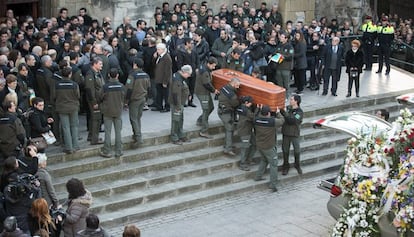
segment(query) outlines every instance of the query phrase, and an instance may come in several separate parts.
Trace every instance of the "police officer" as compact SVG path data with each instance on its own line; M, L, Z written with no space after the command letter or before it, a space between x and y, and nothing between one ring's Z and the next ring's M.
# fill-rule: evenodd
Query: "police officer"
M254 120L256 142L256 146L262 157L256 174L255 181L259 181L264 179L262 177L268 164L270 167L270 180L269 187L273 192L277 192L277 184L278 180L277 175L278 163L276 147L276 129L282 125L283 121L283 117L281 117L278 110L276 111L278 118L271 117L271 111L268 105L262 105L260 111L259 115Z
M363 47L365 63L365 70L369 70L368 71L372 70L372 64L373 50L375 42L375 40L377 32L377 26L373 24L371 16L366 16L366 18L365 23L361 26L362 36Z
M62 80L56 82L54 91L52 94L52 99L53 103L58 105L55 109L59 116L62 127L63 135L65 146L64 153L70 154L74 152L79 149L78 138L78 128L79 124L78 113L80 104L79 100L80 98L80 94L79 87L77 83L71 80L72 72L72 67L65 67L61 70L62 76Z
M280 112L284 118L284 122L282 126L282 130L283 138L282 144L283 160L282 175L287 175L290 167L289 162L289 156L290 144L293 144L295 161L294 166L297 170L297 171L301 176L302 170L300 167L300 126L303 120L303 112L301 108L300 109L301 97L298 95L291 95L289 102L289 106L287 106L286 110L280 110Z
M230 54L226 62L226 68L238 71L243 72L244 68L244 63L242 58L241 57L241 51L239 48L235 48Z
M186 79L190 77L192 73L192 69L190 65L183 65L179 71L173 74L172 78L172 82L171 86L168 100L170 105L171 111L171 137L172 143L177 145L181 145L185 142L191 141L186 137L183 131L183 122L184 118L183 114L184 106L189 95L189 90L188 86L185 81Z
M131 125L133 132L132 138L134 142L133 147L137 147L143 143L141 131L141 120L143 109L150 84L150 79L148 74L143 71L144 61L138 57L133 60L133 69L129 74L126 83L126 88L127 90L125 103L129 108L129 117Z
M16 111L17 106L14 101L9 100L5 100L2 107L3 111L0 111L0 164L0 168L2 168L4 159L10 156L14 156L18 157L19 152L25 143L26 133L21 121L17 116Z
M237 94L237 90L240 86L240 80L237 78L232 78L229 84L226 85L220 89L220 93L218 97L218 114L224 125L225 133L225 139L224 154L232 156L236 156L233 150L233 143L232 141L234 121L234 114L235 110L239 105L239 100Z
M202 110L202 114L198 117L197 121L197 125L201 126L201 129L199 135L206 138L212 138L208 132L209 126L208 122L208 118L211 113L214 109L214 106L211 94L212 93L218 94L219 92L212 84L212 77L211 73L215 68L218 62L215 57L209 57L206 63L201 65L199 69L196 74L195 93L199 100L201 105Z
M105 84L103 86L101 101L101 110L104 119L105 135L104 147L100 150L100 154L102 157L109 158L112 156L111 139L111 135L112 123L115 131L115 157L119 158L123 155L122 150L121 132L122 128L122 118L121 118L125 97L125 92L124 85L118 81L119 74L117 68L111 68L109 71L109 81Z
M382 19L382 25L377 27L377 32L379 47L378 55L379 59L379 67L377 72L375 73L381 73L384 61L385 61L386 68L385 75L389 75L390 71L390 60L391 48L391 44L394 39L394 27L389 24L388 19L385 15Z
M102 68L103 64L101 59L99 57L95 57L91 63L91 67L85 77L85 91L86 93L88 106L91 114L90 118L89 127L88 140L90 139L92 145L103 144L103 141L99 137L99 133L102 117L99 105L100 97L101 99L102 88L105 83L104 79L101 73Z
M237 113L239 117L238 119L237 130L241 140L240 151L240 162L239 167L241 170L248 171L250 170L248 163L247 164L248 160L252 158L256 150L254 133L253 132L254 113L253 108L253 98L250 96L242 96L241 99L241 105L237 109Z

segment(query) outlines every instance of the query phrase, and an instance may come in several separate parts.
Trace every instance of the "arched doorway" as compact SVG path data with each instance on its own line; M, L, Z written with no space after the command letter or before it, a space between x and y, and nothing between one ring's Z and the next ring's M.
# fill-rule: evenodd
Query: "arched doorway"
M1 1L0 6L0 10L1 16L4 16L7 9L12 9L14 12L15 16L24 16L29 15L33 17L34 18L36 18L40 15L38 14L39 8L39 0L4 0L6 1Z

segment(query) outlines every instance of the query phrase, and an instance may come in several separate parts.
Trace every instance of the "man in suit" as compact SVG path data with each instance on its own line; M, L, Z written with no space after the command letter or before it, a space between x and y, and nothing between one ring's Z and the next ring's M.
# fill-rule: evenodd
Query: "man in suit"
M152 109L152 111L169 112L170 110L170 106L168 102L169 85L171 81L172 75L172 60L170 56L167 52L166 46L163 42L156 45L156 52L154 55L155 64L154 77L154 81L155 79L157 93L156 98L156 107Z
M332 76L331 93L333 96L337 96L337 84L340 78L341 68L342 64L342 60L344 53L344 48L339 44L340 40L339 37L333 37L330 45L326 46L322 56L322 62L325 68L324 72L324 76L323 91L322 95L327 95L329 84L329 80Z

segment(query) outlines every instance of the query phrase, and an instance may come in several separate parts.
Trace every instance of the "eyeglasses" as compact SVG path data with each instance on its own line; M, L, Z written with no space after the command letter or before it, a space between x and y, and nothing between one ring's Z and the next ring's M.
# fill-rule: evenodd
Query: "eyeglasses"
M178 31L182 31L184 29L177 29Z

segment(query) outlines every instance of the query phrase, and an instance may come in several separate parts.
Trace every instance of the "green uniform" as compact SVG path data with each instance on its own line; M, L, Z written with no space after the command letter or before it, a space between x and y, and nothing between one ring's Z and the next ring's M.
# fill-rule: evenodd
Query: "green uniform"
M225 141L224 152L228 152L232 151L232 145L233 145L232 141L234 121L234 114L235 110L239 105L239 100L235 88L229 84L220 89L220 93L218 97L219 103L218 114L224 125L225 131Z
M287 106L287 111L281 110L281 114L282 114L284 118L284 122L282 128L283 139L282 143L283 161L283 169L289 169L289 156L290 144L293 143L295 162L295 167L300 167L300 126L303 120L303 110L299 107L294 110L291 106Z
M196 74L195 93L199 100L201 105L202 110L202 114L197 118L197 124L201 124L201 132L204 133L208 132L209 125L208 122L208 118L211 113L214 109L214 106L211 94L215 92L215 88L212 84L212 79L211 70L204 64L200 66L200 67Z
M256 174L256 180L260 180L265 172L267 165L271 166L270 167L270 188L276 188L277 184L277 177L278 163L276 147L276 129L282 125L284 119L276 119L272 117L257 116L254 121L256 142L256 146L262 157L259 166L258 170Z
M288 98L288 90L290 86L289 83L291 76L291 71L293 68L294 47L288 42L284 44L281 43L277 44L275 53L279 53L284 56L283 57L283 61L281 63L277 64L276 71L274 74L274 80L278 86L280 86L286 89L286 98Z
M169 96L168 100L170 105L171 111L171 138L172 142L176 142L182 139L187 138L183 131L183 122L184 118L183 114L184 110L184 104L186 103L189 93L189 89L184 79L179 72L173 74L172 79Z
M240 151L240 167L247 166L246 161L249 159L251 159L256 151L255 138L253 131L254 113L250 108L243 104L237 109L237 111L239 118L237 126L237 130L241 140Z
M125 98L125 90L123 84L116 79L111 78L103 87L101 109L104 119L105 133L105 137L104 146L102 152L106 154L110 154L112 149L111 148L111 133L112 125L114 125L115 135L115 156L118 157L122 156L122 143L121 139L122 121L121 117Z
M230 56L229 57L226 62L226 68L242 72L244 71L244 63L242 58L240 58L237 60Z
M105 82L100 72L96 72L92 69L85 75L85 90L89 109L91 114L90 116L89 131L89 135L87 136L91 138L91 143L94 144L98 143L99 137L99 133L101 122L102 116L100 108L96 109L93 108L94 105L99 104L98 102L100 101L102 93L102 88Z
M79 121L78 117L80 93L78 84L70 79L64 77L63 80L57 81L55 85L55 89L52 95L52 100L55 104L60 105L55 107L55 111L59 116L62 128L65 147L65 151L71 151L79 149L78 140L78 131Z
M148 88L150 87L150 79L148 74L143 71L139 69L135 69L131 71L127 79L126 84L127 93L126 96L126 102L129 107L129 117L132 129L133 129L133 138L135 142L142 143L141 124L141 119L145 102L146 97L148 92Z

